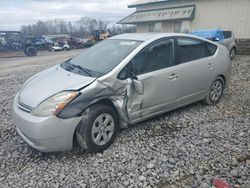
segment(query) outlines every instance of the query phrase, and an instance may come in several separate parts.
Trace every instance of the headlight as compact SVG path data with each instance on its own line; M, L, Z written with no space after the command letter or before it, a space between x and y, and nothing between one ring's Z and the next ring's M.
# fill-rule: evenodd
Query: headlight
M78 96L79 92L73 91L65 91L60 93L59 93L49 98L40 104L32 111L32 115L37 116L43 117L47 117L52 115L56 115L60 113L68 103L69 103Z

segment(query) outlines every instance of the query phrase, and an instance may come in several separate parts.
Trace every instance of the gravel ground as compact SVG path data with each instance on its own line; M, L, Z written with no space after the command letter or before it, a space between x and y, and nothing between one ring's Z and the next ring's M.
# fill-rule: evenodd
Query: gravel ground
M238 56L233 63L233 71L230 86L226 91L222 101L216 106L205 106L200 103L194 104L138 124L120 132L114 144L108 149L102 153L96 154L87 154L78 147L69 152L44 154L36 151L28 146L17 134L11 118L11 109L14 94L18 91L25 80L37 72L51 66L50 64L37 64L33 66L22 66L15 68L0 70L0 187L117 187L161 187L166 188L187 187L212 187L212 178L219 177L225 179L234 187L249 188L250 184L250 56Z

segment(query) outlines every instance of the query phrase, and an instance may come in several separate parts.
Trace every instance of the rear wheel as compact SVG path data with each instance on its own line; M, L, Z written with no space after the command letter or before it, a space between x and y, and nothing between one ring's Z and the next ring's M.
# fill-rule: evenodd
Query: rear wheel
M25 54L28 56L36 56L37 54L37 50L34 46L30 46L25 49Z
M236 53L236 49L237 48L233 47L230 52L230 57L232 61L235 57Z
M82 148L87 150L88 152L93 153L100 152L106 149L112 144L117 133L119 121L118 122L118 117L116 113L113 109L113 108L107 105L103 105L101 104L99 105L94 105L90 107L89 108L86 113L86 117L84 117L78 126L76 132L77 140L79 144Z
M63 50L64 51L68 51L71 50L67 47L64 47Z
M217 104L220 100L223 94L224 90L224 81L221 77L217 77L217 78L213 83L210 88L209 92L205 100L204 99L204 103L208 104L209 105L213 105Z

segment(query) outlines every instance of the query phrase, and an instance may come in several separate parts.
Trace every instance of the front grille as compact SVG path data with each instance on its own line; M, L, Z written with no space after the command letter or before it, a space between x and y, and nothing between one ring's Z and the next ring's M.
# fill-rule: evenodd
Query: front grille
M24 104L19 101L18 104L18 108L28 113L30 113L33 109L33 108L28 106Z

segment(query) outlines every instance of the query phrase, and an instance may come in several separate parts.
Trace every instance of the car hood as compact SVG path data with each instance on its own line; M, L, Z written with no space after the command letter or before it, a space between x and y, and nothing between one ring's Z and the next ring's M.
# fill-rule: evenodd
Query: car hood
M70 72L64 69L59 65L57 65L50 68L35 75L25 82L25 83L19 94L19 102L24 104L30 107L34 108L40 104L41 102L50 97L62 91L69 90L77 90L88 85L93 82L96 78L84 76L73 73Z

